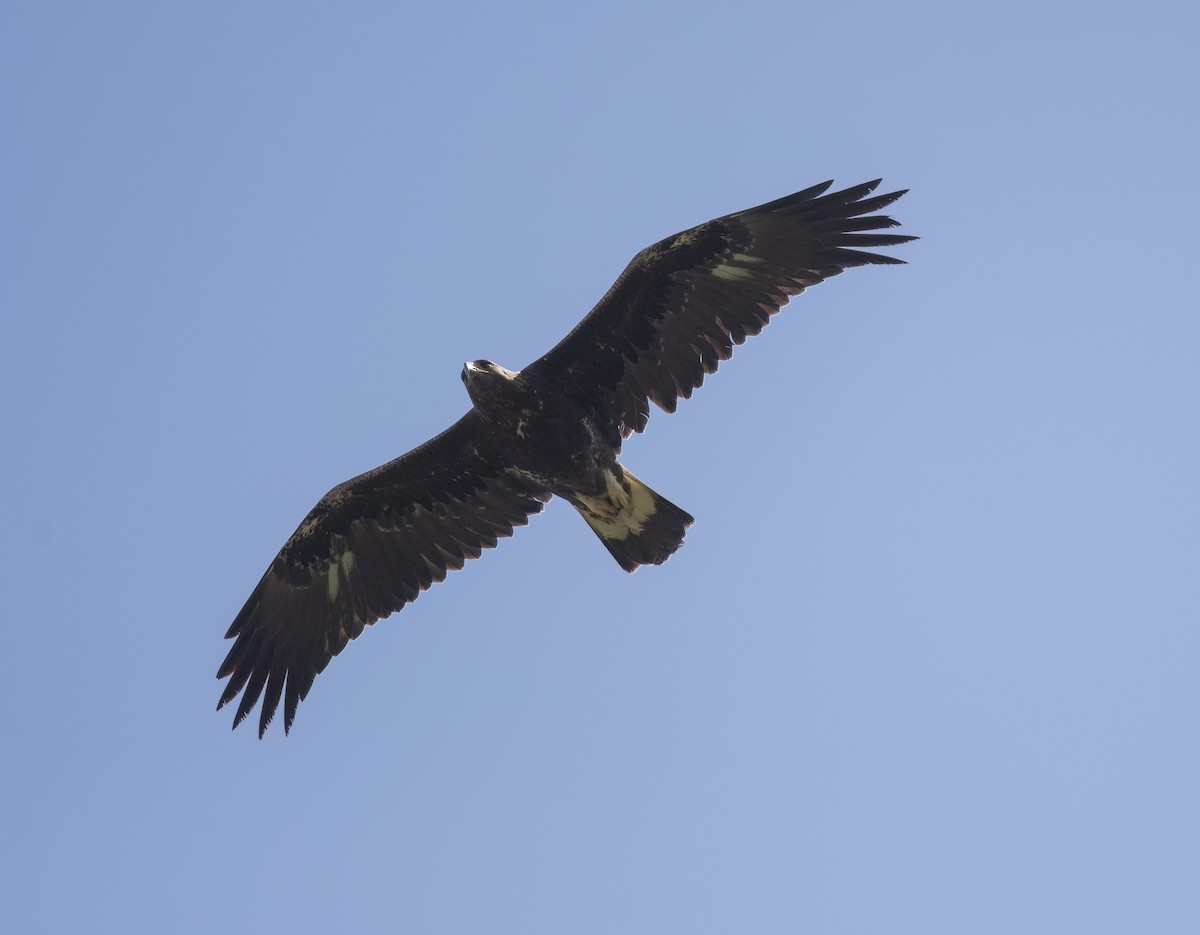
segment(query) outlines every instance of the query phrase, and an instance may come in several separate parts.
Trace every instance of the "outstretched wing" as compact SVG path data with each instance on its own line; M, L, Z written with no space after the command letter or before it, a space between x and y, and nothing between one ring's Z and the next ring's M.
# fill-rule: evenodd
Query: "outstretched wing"
M317 503L271 564L225 636L236 639L217 675L230 678L218 703L218 710L243 692L234 721L235 728L263 696L258 735L262 736L283 696L285 732L292 726L298 704L307 694L317 673L368 625L396 611L433 584L524 524L551 496L492 462L479 438L478 417L473 409L448 430L402 457L333 488Z
M858 248L897 245L917 238L872 232L898 225L889 217L871 214L898 199L904 191L870 197L880 180L826 195L830 181L757 207L713 220L663 240L641 251L587 317L557 346L523 371L556 383L590 409L605 424L615 445L634 431L643 431L649 418L649 400L670 413L680 397L686 398L750 335L757 334L791 297L849 267L904 262Z

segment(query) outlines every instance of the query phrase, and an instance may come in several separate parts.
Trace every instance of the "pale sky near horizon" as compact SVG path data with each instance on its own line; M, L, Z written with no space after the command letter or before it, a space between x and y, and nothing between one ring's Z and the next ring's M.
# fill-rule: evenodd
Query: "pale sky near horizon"
M1193 933L1200 930L1200 441L1200 317L1194 295L1199 14L1189 5L870 3L825 8L783 3L547 5L6 3L0 13L3 145L3 368L7 674L0 687L9 722L0 772L0 924L12 932L834 933ZM214 710L226 628L278 548L325 489L423 442L466 411L461 362L483 356L520 368L563 337L642 246L694 224L834 177L841 187L877 177L911 192L889 210L921 241L891 251L910 265L849 271L799 297L672 415L655 412L622 461L698 520L668 564L626 576L563 502L348 647L317 680L288 738L276 723L263 741Z

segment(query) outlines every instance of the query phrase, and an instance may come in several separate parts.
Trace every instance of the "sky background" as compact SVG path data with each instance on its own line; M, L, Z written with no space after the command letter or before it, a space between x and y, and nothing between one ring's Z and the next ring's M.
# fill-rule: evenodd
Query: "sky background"
M0 11L3 461L5 574L0 923L11 932L848 933L1193 933L1200 930L1200 317L1196 299L1198 13L1181 3L520 4L8 3ZM289 738L275 725L264 741L214 711L225 630L278 548L325 489L420 444L466 411L460 365L481 356L520 368L563 337L642 246L697 223L833 178L845 186L879 176L910 193L892 211L921 241L895 250L910 266L850 271L798 298L673 416L658 415L624 450L628 467L698 519L667 565L626 576L564 502L353 644L317 679Z

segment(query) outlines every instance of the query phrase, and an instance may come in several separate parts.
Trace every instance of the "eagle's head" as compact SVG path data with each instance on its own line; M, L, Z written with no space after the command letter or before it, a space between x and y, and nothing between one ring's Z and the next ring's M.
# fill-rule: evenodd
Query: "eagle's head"
M461 373L461 377L473 402L478 406L490 399L502 394L507 385L518 378L519 373L507 369L489 360L479 359L465 363Z

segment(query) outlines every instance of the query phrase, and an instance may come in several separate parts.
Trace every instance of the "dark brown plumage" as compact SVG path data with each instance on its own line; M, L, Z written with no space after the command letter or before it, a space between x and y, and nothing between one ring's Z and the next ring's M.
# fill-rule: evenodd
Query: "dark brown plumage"
M260 737L283 699L285 733L317 674L366 626L394 612L527 521L554 494L573 503L623 569L664 562L680 545L692 517L643 484L616 461L624 438L647 427L650 401L670 413L749 335L757 334L790 297L852 266L904 262L861 249L897 245L915 238L877 232L897 222L875 213L904 194L871 195L879 181L828 194L829 181L770 203L702 224L641 250L589 315L551 351L518 373L481 359L465 364L462 375L474 407L443 433L399 458L335 487L319 501L271 564L227 633L235 641L217 675L228 679L218 709L242 693L233 724L241 723L261 696Z

